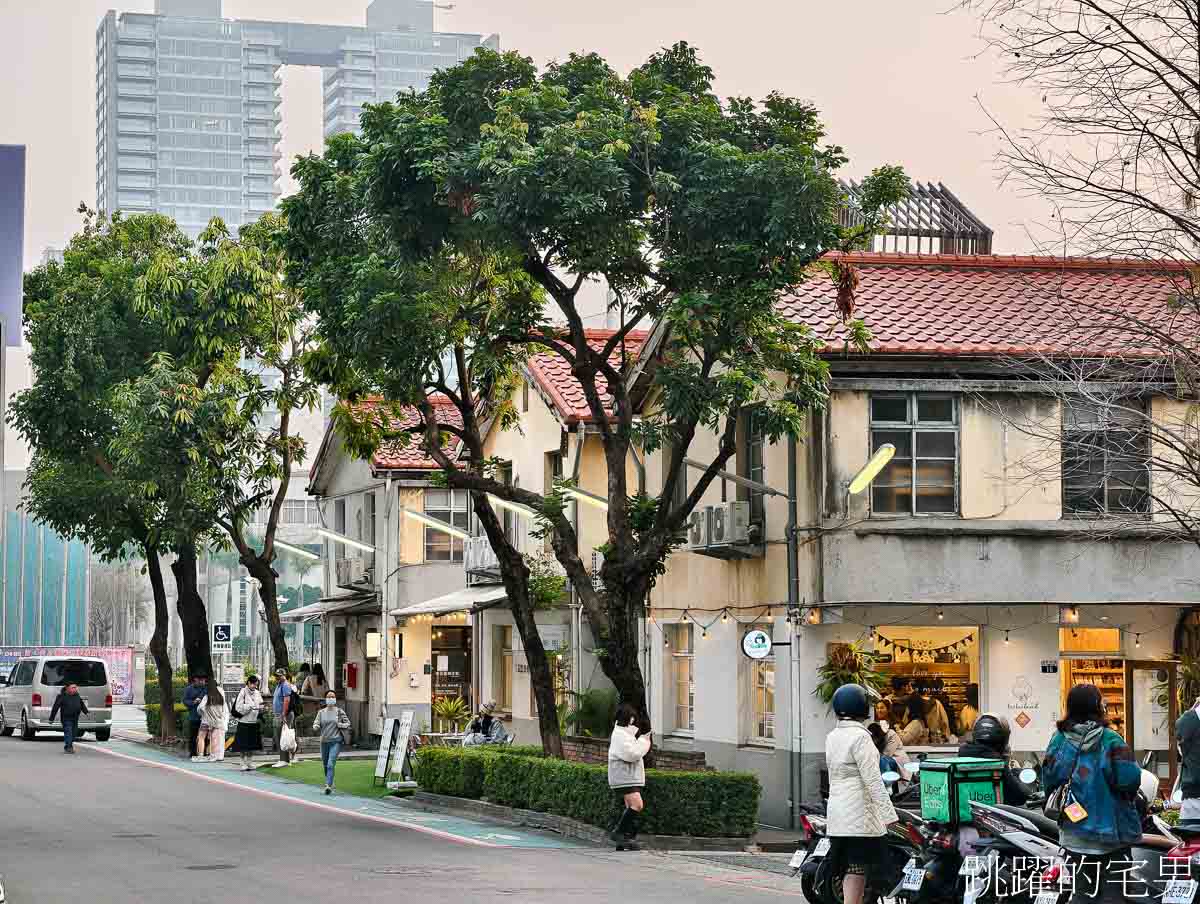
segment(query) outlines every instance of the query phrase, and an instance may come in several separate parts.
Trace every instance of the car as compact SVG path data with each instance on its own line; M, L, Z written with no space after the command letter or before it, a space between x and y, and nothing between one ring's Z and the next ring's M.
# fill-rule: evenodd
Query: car
M61 722L50 724L49 717L55 699L66 684L75 683L90 712L80 718L79 735L92 731L99 741L108 741L111 734L113 698L105 662L100 658L67 656L40 656L20 659L7 678L0 678L0 735L11 736L16 730L24 740L32 740L39 731L62 731Z

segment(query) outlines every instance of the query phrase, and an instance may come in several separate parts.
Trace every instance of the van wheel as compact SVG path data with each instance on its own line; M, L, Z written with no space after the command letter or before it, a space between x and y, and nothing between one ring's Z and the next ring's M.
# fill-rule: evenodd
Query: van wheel
M102 729L98 729L95 733L97 741L106 742L110 740L111 732L111 728L106 728Z
M21 719L21 736L23 740L29 741L35 738L36 732L29 726L27 713L23 712Z
M14 726L8 725L4 716L3 710L0 710L0 736L9 737L14 733Z

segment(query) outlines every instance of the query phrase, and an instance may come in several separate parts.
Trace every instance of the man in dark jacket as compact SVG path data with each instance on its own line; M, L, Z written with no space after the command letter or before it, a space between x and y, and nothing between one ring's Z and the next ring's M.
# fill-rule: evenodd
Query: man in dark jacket
M1186 812L1181 814L1181 819L1194 820L1200 807L1196 806L1200 798L1200 712L1200 700L1197 705L1191 708L1180 717L1176 724L1176 736L1181 758L1180 788L1184 802L1182 807Z
M1030 789L1022 783L1007 764L1010 729L1006 720L991 713L984 713L975 721L971 741L961 744L958 752L959 756L989 759L998 759L1006 761L1002 777L1003 803L1020 806L1027 802L1030 795Z
M181 701L188 711L188 734L190 757L197 757L197 741L202 718L199 708L199 704L207 694L207 676L199 673L191 677L190 684L186 687Z
M89 713L86 702L78 692L77 684L71 683L64 688L55 699L50 714L49 721L53 722L56 716L60 714L64 732L64 753L74 754L74 741L78 733L78 724L80 715Z

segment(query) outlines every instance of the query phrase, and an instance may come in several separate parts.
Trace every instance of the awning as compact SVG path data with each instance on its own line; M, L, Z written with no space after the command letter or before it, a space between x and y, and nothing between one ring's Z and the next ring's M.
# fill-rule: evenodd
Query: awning
M503 586L486 586L467 588L402 608L391 610L390 615L404 617L429 614L436 615L487 608L498 603L506 598L506 592Z
M355 614L377 614L379 610L379 600L375 593L323 598L316 603L300 607L280 614L280 621L287 623L310 622L332 614L348 615Z

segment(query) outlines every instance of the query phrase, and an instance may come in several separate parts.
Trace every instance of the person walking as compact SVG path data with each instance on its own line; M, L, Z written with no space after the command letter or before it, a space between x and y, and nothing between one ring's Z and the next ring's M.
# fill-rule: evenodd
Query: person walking
M194 760L198 754L198 743L202 718L198 705L206 694L206 676L202 674L194 674L184 691L182 701L188 712L188 732L189 754Z
M331 690L325 694L324 706L318 713L313 726L315 731L319 733L321 741L321 755L326 781L324 793L329 796L333 791L336 762L343 744L348 740L344 733L350 729L351 723L345 712L338 706L335 693Z
M882 780L880 769L880 754L865 724L871 713L867 690L857 683L838 687L832 699L832 707L838 720L837 726L826 736L826 755L829 784L827 835L831 840L830 859L831 876L842 876L843 904L862 904L868 879L881 865L885 849L881 839L889 825L899 819Z
M315 662L310 673L301 686L301 695L305 697L311 697L324 698L329 689L322 664Z
M205 762L223 762L225 750L225 739L229 717L229 712L222 689L215 679L210 677L207 684L206 695L199 704L201 715L201 727L200 742L198 746L198 760Z
M263 749L259 720L265 702L259 689L259 677L250 674L235 700L233 713L238 720L234 743L231 750L240 754L242 762L241 771L253 771L251 760L253 754Z
M291 762L292 752L283 750L281 746L281 737L284 726L292 726L292 695L295 689L290 682L287 671L281 668L276 671L277 682L273 697L274 729L273 739L278 758L275 767L285 766Z
M74 742L78 734L78 724L80 715L89 713L86 702L78 692L78 686L74 683L68 683L57 696L52 706L49 721L53 722L56 716L60 714L64 733L64 754L75 754Z
M622 703L617 707L615 725L611 736L608 757L608 779L610 788L621 797L624 808L610 835L618 851L637 851L638 818L645 807L642 795L645 784L644 758L651 748L651 734L649 730L639 733L637 708L628 703Z
M1114 873L1109 864L1129 863L1131 844L1141 837L1141 823L1135 803L1142 772L1125 740L1108 726L1106 707L1101 691L1090 683L1073 686L1067 696L1066 711L1046 752L1042 775L1044 789L1048 796L1064 785L1068 790L1060 818L1060 843L1074 867L1073 904L1104 902L1122 902L1122 883L1110 881Z

